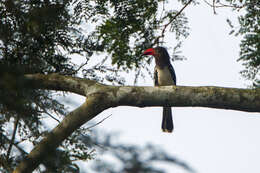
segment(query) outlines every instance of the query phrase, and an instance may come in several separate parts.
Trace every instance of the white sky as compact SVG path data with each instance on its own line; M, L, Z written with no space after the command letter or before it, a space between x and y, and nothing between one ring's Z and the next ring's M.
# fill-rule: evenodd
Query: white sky
M251 113L235 111L204 108L173 108L173 116L175 127L175 131L171 134L166 134L161 132L162 108L146 108L120 107L111 109L105 111L93 120L98 121L111 114L113 115L97 127L107 132L121 132L120 140L124 142L143 146L148 143L156 144L164 149L173 155L186 162L199 173L260 173L260 166L259 162L260 158L260 141L259 137L260 125L260 120L259 113ZM243 88L247 87L244 79L240 76L239 71L244 68L236 61L239 55L239 38L228 35L230 29L226 21L226 18L236 19L235 14L228 9L217 9L218 15L214 15L212 9L202 3L201 5L188 7L185 12L189 19L189 25L191 29L190 35L184 43L182 50L187 60L185 61L178 61L173 63L177 76L177 84L189 86L218 86ZM153 81L149 77L144 81L140 80L139 85L153 85ZM184 170L174 167L167 167L168 172L182 173ZM173 47L172 39L168 38L166 46Z

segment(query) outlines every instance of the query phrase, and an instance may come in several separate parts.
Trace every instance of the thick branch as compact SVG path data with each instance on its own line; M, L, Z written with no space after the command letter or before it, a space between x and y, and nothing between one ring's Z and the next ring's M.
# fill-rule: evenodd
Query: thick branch
M99 94L94 94L96 95L90 96L87 98L86 102L76 109L68 114L60 124L56 127L37 145L30 153L26 158L26 159L22 161L14 171L13 173L25 173L32 172L46 157L51 152L57 148L62 142L64 140L73 132L82 125L97 115L104 110L108 108L105 104L100 104L105 98L104 96Z
M120 102L116 105L122 105L143 107L152 106L163 106L186 107L204 107L224 109L229 109L242 111L255 112L260 112L260 89L239 89L233 88L211 87L201 87L171 86L165 86L163 87L120 87L119 91L121 90L120 94L117 96L121 98L117 100Z
M113 86L102 85L96 82L83 79L56 75L41 75L27 75L25 79L34 84L29 87L35 88L48 89L73 92L82 95L86 95L86 102L65 117L63 121L55 128L33 149L25 160L21 162L14 172L15 173L23 173L30 172L38 166L46 156L50 152L56 148L74 131L86 122L93 118L105 109L112 107L127 105L128 106L144 107L153 106L173 106L177 107L192 106L206 107L238 110L252 112L260 112L260 89L242 89L213 87L190 87L178 86L150 87Z
M25 87L33 88L38 89L45 89L61 91L66 91L78 94L84 96L86 92L85 89L90 90L91 86L99 84L94 81L89 80L75 77L59 75L60 74L52 74L48 75L38 74L28 74L24 76L25 83Z
M118 86L110 86L101 84L91 80L54 74L48 75L35 74L25 76L26 83L31 83L28 87L39 89L46 89L63 91L67 91L85 96L87 96L96 93L102 93L107 95L107 99L111 101L111 106L120 106L124 105L129 106L143 107L148 106L163 106L188 107L205 107L225 109L229 109L252 112L260 112L260 89L240 89L234 88L212 87L198 87L176 86L154 87Z

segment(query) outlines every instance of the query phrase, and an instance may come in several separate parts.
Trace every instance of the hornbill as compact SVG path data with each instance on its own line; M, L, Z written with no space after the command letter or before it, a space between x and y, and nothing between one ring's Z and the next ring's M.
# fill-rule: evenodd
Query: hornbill
M144 51L142 55L153 55L155 58L155 62L156 64L154 72L154 85L157 86L161 86L176 85L176 77L174 69L170 62L170 57L167 51L164 47L157 47L155 48L150 48ZM171 107L163 107L162 132L172 132L174 127L173 124Z

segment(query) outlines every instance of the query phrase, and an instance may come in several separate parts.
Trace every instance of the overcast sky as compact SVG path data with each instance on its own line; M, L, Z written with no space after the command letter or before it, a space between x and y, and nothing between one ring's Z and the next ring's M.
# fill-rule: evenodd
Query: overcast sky
M260 118L259 113L251 113L235 111L204 108L173 108L173 116L175 127L174 133L169 134L161 132L162 107L149 108L119 107L111 109L105 111L93 120L97 121L111 114L113 115L97 127L107 132L121 132L120 140L124 142L142 146L148 143L156 144L164 149L173 155L186 162L199 173L260 173L260 166L259 162L260 158L260 141L259 137L260 127ZM178 85L195 86L216 86L246 88L247 86L246 82L238 73L244 68L236 61L239 55L239 38L228 35L230 29L226 21L226 18L236 19L235 15L228 9L217 9L218 15L214 15L212 9L202 4L195 7L192 6L184 10L189 19L189 25L191 29L190 35L184 43L182 50L184 56L188 59L185 61L172 62L176 72ZM186 171L175 167L166 167L169 172L181 173ZM153 85L152 79L148 77L145 81L140 80L139 85ZM169 37L166 41L168 47L174 47Z

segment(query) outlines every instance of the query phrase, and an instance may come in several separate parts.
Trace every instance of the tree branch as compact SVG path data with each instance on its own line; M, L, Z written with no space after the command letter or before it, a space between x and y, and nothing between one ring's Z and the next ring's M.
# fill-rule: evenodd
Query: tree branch
M88 97L85 103L67 115L60 124L51 131L30 153L26 158L26 159L22 161L14 171L14 173L26 173L31 172L47 157L49 152L51 152L57 148L62 142L64 140L72 133L78 128L86 122L93 118L104 110L108 108L109 103L104 102L104 100L108 100L105 95L101 94L95 94ZM99 104L103 102L105 104Z
M159 43L159 39L162 38L164 38L164 34L168 26L181 14L184 10L193 0L189 0L182 8L169 22L165 24L162 30L161 35L158 36L155 40L153 45L158 44Z
M48 89L71 92L86 96L86 100L85 103L67 115L60 124L49 133L30 153L26 159L21 162L15 170L14 173L25 173L30 172L36 168L43 161L47 155L60 145L64 139L65 139L78 128L85 123L93 118L106 109L118 106L133 106L138 107L161 106L188 107L205 107L236 110L252 112L260 112L260 89L244 89L215 87L198 87L176 86L146 87L120 86L113 86L105 85L92 81L84 79L58 75L59 74L46 75L36 74L34 75L26 75L24 79L32 85L26 85L26 86L33 89Z
M85 79L75 77L65 76L57 74L53 73L55 74L46 75L40 74L28 74L24 76L25 83L25 87L35 88L40 89L45 89L61 91L66 91L75 93L80 95L85 96L84 88L87 87L88 87L94 83L96 83L95 82Z
M105 120L112 116L112 114L110 114L110 115L104 118L98 122L93 125L90 126L85 129L88 130L89 130L104 122Z
M83 96L89 96L93 94L100 93L105 94L110 101L110 106L123 106L121 105L138 107L161 106L188 107L206 107L224 109L230 109L251 112L260 112L260 89L248 89L228 88L208 86L200 87L176 86L147 87L127 86L116 86L104 85L97 82L85 79L54 74L46 75L37 74L33 75L26 75L25 80L29 80L25 83L32 83L27 87L38 89L46 89L62 91L66 91L82 95Z
M235 4L232 4L232 1L229 6L229 4L224 4L219 1L215 2L217 1L213 0L212 4L206 0L203 0L207 5L213 8L213 13L216 14L217 14L216 12L216 8L221 8L226 7L230 8L237 9L237 11L238 11L245 7L246 6L246 2L245 4L240 6Z
M24 79L25 87L29 89L44 89L70 92L89 97L94 94L101 93L107 96L106 100L110 100L110 107L115 106L123 106L121 105L141 107L160 106L190 107L207 107L225 109L229 109L252 112L260 112L260 89L240 89L234 88L212 87L199 87L177 86L146 87L128 86L113 86L101 84L95 81L74 77L66 76L55 74L46 75L40 74L32 74L28 75L25 75ZM0 79L0 84L5 82Z
M23 150L18 144L19 143L13 143L13 144L21 153L25 155L28 154L28 153ZM9 141L7 142L11 142L11 141L7 136L3 135L1 137L5 138L3 139Z
M10 143L6 156L6 160L8 160L12 149L12 147L14 144L15 136L16 134L19 121L20 118L18 116L15 120L14 125L14 127L11 140L10 139Z

